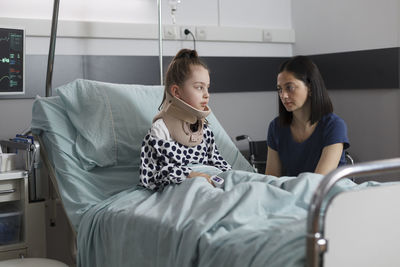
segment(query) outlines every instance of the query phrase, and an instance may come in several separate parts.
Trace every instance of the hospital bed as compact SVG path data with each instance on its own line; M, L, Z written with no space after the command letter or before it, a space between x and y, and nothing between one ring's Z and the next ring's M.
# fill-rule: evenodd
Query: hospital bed
M55 89L55 96L36 99L33 105L32 131L40 141L44 159L76 236L77 266L306 266L400 266L398 251L400 247L400 214L398 206L400 199L400 186L396 183L367 182L359 185L344 177L375 174L379 178L385 173L400 170L400 158L358 164L340 168L326 176L306 172L296 177L274 177L255 173L252 167L238 150L213 114L208 117L209 124L215 135L217 145L222 155L232 166L233 170L221 173L213 167L197 165L192 169L218 175L225 179L223 188L214 188L202 178L188 179L179 185L170 185L161 192L153 192L138 186L141 144L162 99L163 86L124 85L84 80L80 79Z

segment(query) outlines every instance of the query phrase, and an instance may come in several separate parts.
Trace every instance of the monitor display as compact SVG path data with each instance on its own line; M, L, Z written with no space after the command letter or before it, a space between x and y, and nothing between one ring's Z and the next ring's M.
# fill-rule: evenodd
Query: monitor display
M23 94L25 93L24 74L25 48L25 36L24 29L20 28L9 28L0 26L0 95L12 95Z

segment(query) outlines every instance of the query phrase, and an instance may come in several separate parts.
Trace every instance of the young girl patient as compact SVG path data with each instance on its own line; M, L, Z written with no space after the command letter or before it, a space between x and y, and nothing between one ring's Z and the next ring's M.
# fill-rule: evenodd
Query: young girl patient
M214 166L224 172L232 167L222 158L217 149L212 131L207 125L206 118L212 110L208 107L209 95L208 89L210 84L209 69L200 59L195 50L181 49L169 65L166 75L164 97L160 106L161 110L153 119L153 123L143 142L141 151L140 184L152 190L159 190L172 183L178 184L189 178L204 178L213 185L209 175L191 170L188 164L200 164Z

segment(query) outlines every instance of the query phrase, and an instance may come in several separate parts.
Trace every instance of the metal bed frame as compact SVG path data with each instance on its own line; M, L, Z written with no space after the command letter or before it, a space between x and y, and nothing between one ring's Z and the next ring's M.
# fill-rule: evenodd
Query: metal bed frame
M308 220L307 224L308 228L307 237L307 266L312 267L319 267L322 263L322 254L327 251L328 240L324 239L324 236L321 230L323 226L320 220L325 218L321 214L322 204L326 196L337 182L344 178L351 176L354 177L364 176L368 175L385 174L396 172L400 172L400 158L392 158L394 159L381 160L355 164L355 165L341 167L333 171L324 177L313 196L311 204L308 213ZM332 199L330 199L327 205L328 206Z
M321 214L322 204L326 196L337 182L349 176L356 177L368 175L392 173L393 172L400 172L400 158L382 160L360 163L353 165L341 167L333 171L324 177L313 196L311 204L308 212L307 231L307 245L306 258L307 266L312 267L317 267L323 264L322 258L323 253L327 251L327 245L328 241L324 237L322 222L325 216ZM48 61L46 81L46 97L51 96L51 91L55 48L57 28L59 4L59 0L54 0L53 12ZM60 196L54 170L49 160L45 149L41 149L41 156L48 170L50 179L59 198ZM160 80L162 85L163 80L162 61L162 38L161 15L161 0L158 0L159 45L160 67ZM76 250L76 242L73 242L73 248L70 248L75 260ZM70 221L68 220L74 235L73 237L76 241L76 233ZM40 136L36 136L38 139L42 148L45 148ZM328 205L332 201L330 198Z

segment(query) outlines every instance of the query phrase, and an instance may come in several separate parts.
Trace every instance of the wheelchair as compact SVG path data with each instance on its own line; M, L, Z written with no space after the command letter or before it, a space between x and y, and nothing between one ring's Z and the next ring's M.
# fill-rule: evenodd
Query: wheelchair
M246 139L248 141L249 147L249 154L248 159L253 168L259 173L265 174L266 163L267 157L267 150L268 148L266 140L257 141L253 141L248 135L239 135L241 136L236 136L236 141L241 141Z

